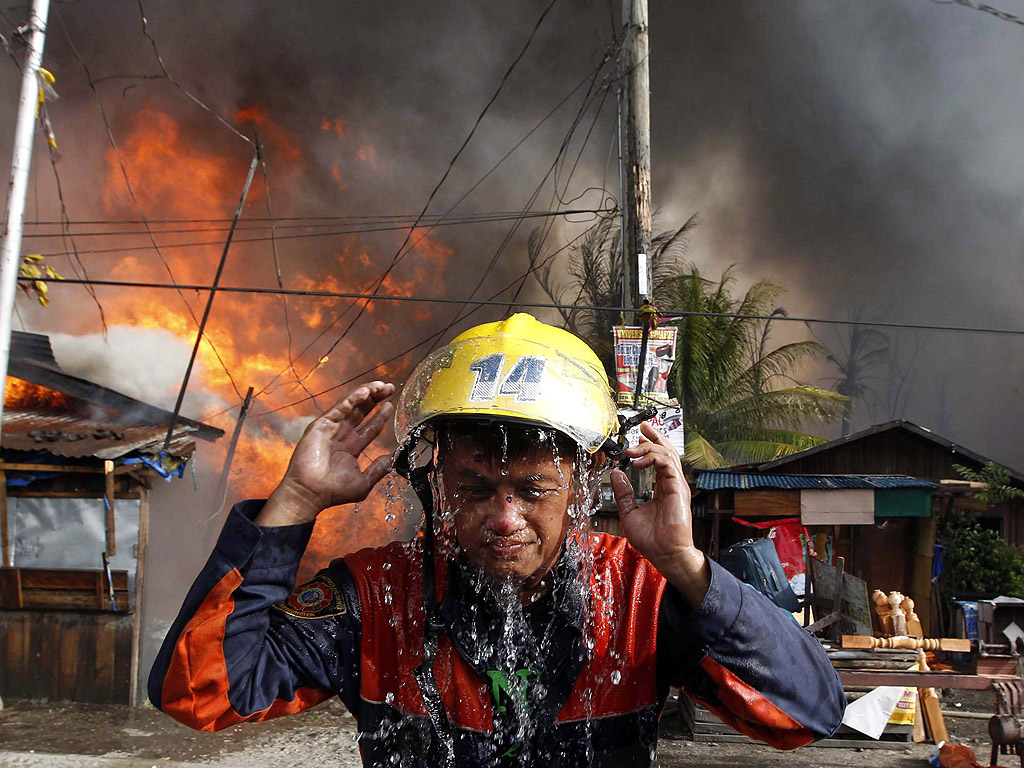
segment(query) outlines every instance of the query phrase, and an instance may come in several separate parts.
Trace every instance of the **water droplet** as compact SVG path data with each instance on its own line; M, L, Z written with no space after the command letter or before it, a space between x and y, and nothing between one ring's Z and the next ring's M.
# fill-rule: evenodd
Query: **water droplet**
M383 570L387 571L391 569L392 565L390 562L384 562L382 566Z
M621 682L621 672L618 670L613 670L610 676L612 684L617 685Z
M385 702L389 704L393 704L395 699L394 692L387 692L385 696Z

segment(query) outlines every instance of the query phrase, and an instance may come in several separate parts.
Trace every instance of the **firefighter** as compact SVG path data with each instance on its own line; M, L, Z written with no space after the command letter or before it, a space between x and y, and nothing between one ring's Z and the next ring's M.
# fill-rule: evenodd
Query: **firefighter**
M626 449L601 362L580 338L519 313L506 320L474 327L422 362L392 408L393 385L378 381L358 387L310 424L297 446L284 477L267 501L245 501L233 507L217 545L168 633L149 678L152 704L191 727L207 730L298 712L337 695L356 719L364 765L560 766L652 764L657 743L657 722L671 686L678 686L739 731L786 750L832 735L842 717L845 699L837 676L819 643L774 604L730 575L694 546L687 488L678 455L661 433L644 423L640 445ZM424 506L424 527L415 539L346 555L297 588L295 575L318 514L325 508L362 501L392 466L407 478ZM588 520L602 472L614 458L655 471L654 497L640 504L624 472L610 471L623 537L592 533ZM359 459L394 413L398 452L360 466Z

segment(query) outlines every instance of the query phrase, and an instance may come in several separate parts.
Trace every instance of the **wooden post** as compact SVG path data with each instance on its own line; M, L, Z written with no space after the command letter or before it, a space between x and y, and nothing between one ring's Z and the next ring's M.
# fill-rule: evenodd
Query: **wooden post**
M935 541L935 517L931 516L927 518L917 518L915 522L916 534L914 548L912 575L912 582L910 592L923 627L931 627L931 575L933 555L933 549Z
M143 609L146 565L146 554L148 542L149 513L148 490L143 487L140 491L139 520L134 597L134 610L132 632L132 647L130 693L130 702L133 707L139 704L139 677L141 665L142 640L145 621Z
M622 202L625 223L623 243L623 287L626 306L636 309L648 294L648 286L639 284L638 259L650 257L652 222L650 126L649 43L648 0L623 0L622 12L624 31L622 63L626 94L624 101L624 160L623 165L625 198ZM645 265L644 272L649 272Z
M113 557L116 553L115 528L115 511L114 507L115 499L115 487L114 464L112 460L104 460L105 488L106 522L106 546L108 556Z
M12 567L13 563L9 537L10 536L9 527L8 506L6 488L6 473L0 469L0 546L2 546L2 562L4 566Z

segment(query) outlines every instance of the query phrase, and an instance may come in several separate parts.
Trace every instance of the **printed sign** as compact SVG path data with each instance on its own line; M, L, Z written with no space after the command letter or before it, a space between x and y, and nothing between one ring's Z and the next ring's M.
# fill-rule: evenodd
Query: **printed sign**
M681 457L684 453L685 436L684 432L682 407L674 404L659 409L650 422L669 438L672 445ZM631 447L639 443L641 434L639 425L628 431L626 437L628 442ZM623 409L618 412L628 417L635 415L638 411Z
M675 358L677 328L672 325L650 329L646 352L646 361L644 366L640 405L667 405L671 403L667 390L668 376ZM617 401L620 405L633 406L637 372L642 342L642 328L629 326L614 326L613 331L617 385Z

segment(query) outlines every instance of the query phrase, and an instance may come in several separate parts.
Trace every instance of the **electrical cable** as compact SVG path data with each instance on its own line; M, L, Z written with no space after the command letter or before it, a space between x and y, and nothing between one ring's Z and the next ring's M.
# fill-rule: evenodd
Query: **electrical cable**
M490 108L494 104L515 68L525 55L544 20L557 1L551 0L541 13L522 48L506 70L493 94L479 114L470 131L450 161L441 177L430 194L416 221L411 227L397 250L389 265L375 282L372 293L376 292L403 257L403 251L411 239L422 218L427 212L436 195L448 177L455 164L472 139ZM365 312L367 304L363 303L358 310L355 317L347 326L338 338L329 346L324 355L330 355L347 335ZM352 304L328 325L328 329L341 319L353 305Z
M486 113L497 98L512 71L525 53L548 12L554 4L553 0L540 16L520 53L506 71L493 96L478 117L471 132L449 164L442 179L435 188L410 231L383 274L375 282L374 293L408 251L403 254L402 250L421 220L426 216L431 201L452 168L459 155L468 143ZM440 217L442 221L460 204L563 105L590 77L589 73L576 86L523 137L509 150ZM307 344L299 354L303 354L307 351L346 315L354 304L350 305L340 313ZM362 313L362 308L359 313L331 346L325 354L329 354L345 337ZM418 246L440 221L429 228L410 250ZM319 362L305 373L306 378L317 368ZM283 372L279 372L266 386L269 387ZM319 360L323 359L324 355L320 355Z
M127 172L122 155L115 139L109 120L88 66L71 39L67 28L59 11L55 9L57 17L63 31L66 42L84 71L87 83L92 92L112 148L127 189L141 220L146 223L146 217ZM207 336L206 340L240 400L242 395L231 373L212 339ZM145 225L147 233L153 248L159 257L172 282L177 283L169 264L164 257L149 227ZM199 327L199 320L181 289L177 291L194 323Z
M165 65L155 40L150 33L148 27L148 22L142 0L137 0L140 16L143 35L150 41L154 54L163 76L183 93L187 98L214 117L220 123L230 130L233 134L247 143L251 145L254 141L238 130L225 119L195 96L189 91L169 73Z
M1012 335L1024 335L1024 329L880 321L856 320L842 320L804 316L787 316L739 313L722 313L668 309L659 311L659 319L666 323L689 316L716 318L783 321L848 326L878 327L930 331ZM248 286L231 286L217 285L217 293L232 293L298 296L396 302L504 306L514 306L515 302L493 299L468 299L432 296L412 296L354 293L314 290L267 288ZM122 281L95 279L50 278L31 278L55 284L87 284L107 287L207 291L212 290L212 286L203 284L163 283L136 281ZM520 306L533 308L564 309L575 308L588 311L613 312L635 311L623 306L586 305L550 302L520 302ZM511 285L521 280L520 275L498 293L507 291Z
M409 225L396 222L394 226L384 226L351 230L341 230L322 232L306 232L289 235L276 235L276 239L295 239L336 236L408 229ZM465 225L506 221L523 215L518 212L503 212L490 215L469 216L438 222L432 226ZM528 218L556 218L577 215L597 215L617 212L617 209L597 208L579 208L573 209L530 212ZM236 231L255 232L274 229L308 229L316 227L339 226L333 223L276 226L272 224L239 226ZM205 232L228 232L228 227L200 227L176 229L151 229L154 235L187 234ZM146 235L146 231L130 230L102 231L95 232L80 232L78 237L142 237ZM164 245L163 247L194 247L222 244L221 239ZM61 233L35 232L31 236L38 239L59 238ZM274 235L236 240L236 242L260 242L272 240ZM118 252L126 248L113 248L83 251L92 254ZM39 226L58 226L49 222Z

